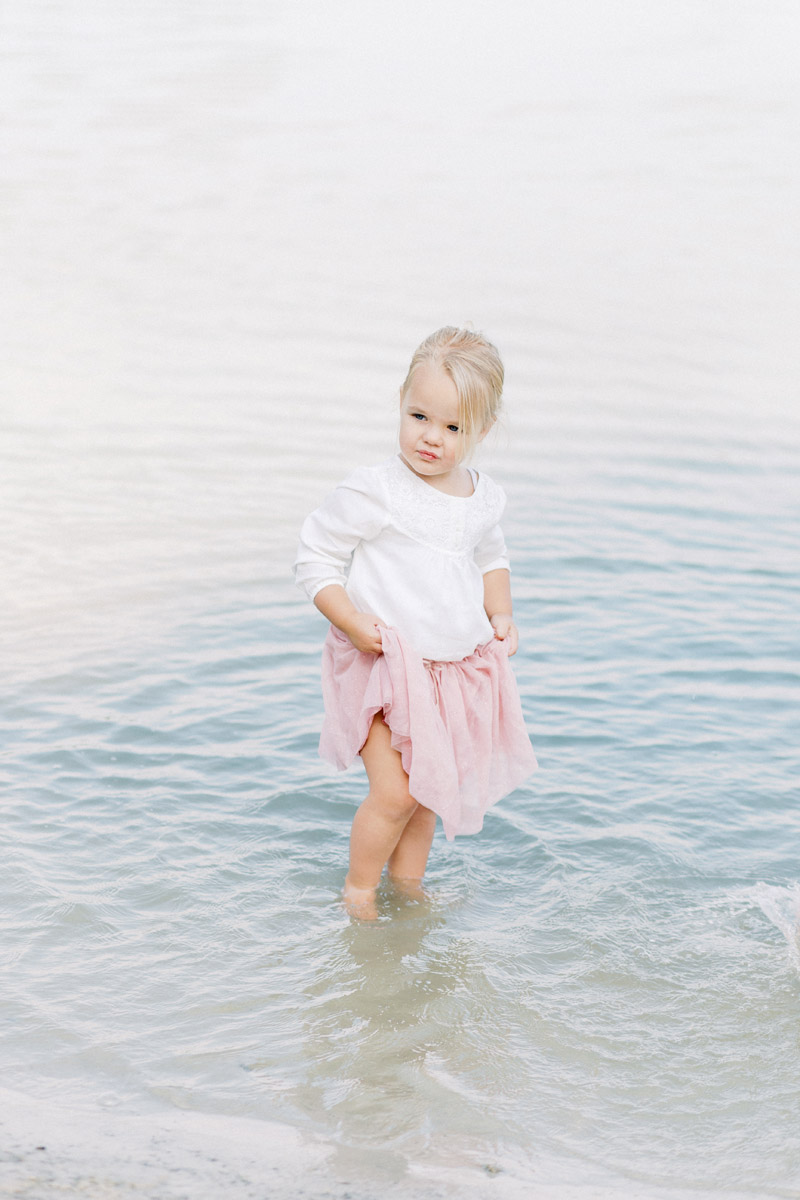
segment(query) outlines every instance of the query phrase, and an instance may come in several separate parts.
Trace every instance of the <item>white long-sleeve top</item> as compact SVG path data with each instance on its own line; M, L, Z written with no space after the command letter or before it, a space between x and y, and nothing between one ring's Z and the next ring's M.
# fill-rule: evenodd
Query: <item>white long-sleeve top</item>
M358 468L307 518L302 527L295 569L296 582L311 599L329 584L342 584L358 611L371 612L396 629L427 659L447 661L462 659L493 637L493 630L483 607L483 573L509 565L505 543L498 523L505 506L505 492L481 471L471 497L456 497L440 491L418 477L398 455L377 466Z

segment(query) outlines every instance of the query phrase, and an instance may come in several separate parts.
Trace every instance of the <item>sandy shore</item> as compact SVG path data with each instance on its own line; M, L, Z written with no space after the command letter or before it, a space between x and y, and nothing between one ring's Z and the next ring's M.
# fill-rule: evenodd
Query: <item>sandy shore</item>
M327 1154L290 1127L260 1121L172 1111L154 1116L125 1116L101 1110L68 1108L0 1089L0 1196L32 1200L53 1200L77 1196L113 1200L136 1196L138 1200L177 1200L190 1197L197 1200L234 1196L241 1199L291 1196L320 1196L326 1191L320 1171ZM307 1185L298 1181L298 1174L307 1177Z
M376 1194L396 1200L439 1200L461 1196L473 1200L687 1200L720 1195L693 1187L660 1187L634 1180L614 1181L602 1177L582 1184L558 1179L558 1174L544 1167L523 1179L515 1170L488 1164L482 1167L456 1153L450 1167L412 1167L400 1177L372 1162L370 1150L348 1151L311 1139L288 1125L169 1109L155 1115L124 1115L97 1108L75 1109L0 1088L0 1196L21 1200L60 1200L69 1196L90 1200L300 1200L374 1200ZM725 1191L725 1200L760 1200L760 1194Z

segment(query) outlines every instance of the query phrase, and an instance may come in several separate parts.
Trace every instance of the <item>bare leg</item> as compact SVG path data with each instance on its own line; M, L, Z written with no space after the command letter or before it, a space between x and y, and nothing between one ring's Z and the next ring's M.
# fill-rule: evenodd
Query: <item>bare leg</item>
M369 919L375 919L375 893L384 866L395 850L405 830L419 807L409 792L407 775L402 767L401 756L391 745L391 734L381 715L377 713L361 753L369 780L369 793L357 811L353 824L350 842L350 868L345 882L344 897L348 909L356 915Z
M435 829L436 819L435 813L420 804L406 826L396 847L388 861L388 872L395 886L409 896L422 896L421 882L424 875Z

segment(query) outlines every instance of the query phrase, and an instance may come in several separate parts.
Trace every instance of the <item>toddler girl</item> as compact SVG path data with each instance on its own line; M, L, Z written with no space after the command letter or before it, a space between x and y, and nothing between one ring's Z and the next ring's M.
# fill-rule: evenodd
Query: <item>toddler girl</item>
M518 634L513 621L507 553L499 523L506 497L488 476L464 465L468 454L494 424L500 406L504 373L497 349L480 334L447 326L427 338L415 352L401 390L399 453L381 465L356 469L303 524L295 569L297 581L331 624L323 652L322 676L325 711L319 754L344 770L361 754L370 788L353 821L344 898L350 913L374 920L376 890L385 864L394 884L412 895L423 879L438 813L447 838L480 831L486 809L521 783L536 766L508 657L517 650Z

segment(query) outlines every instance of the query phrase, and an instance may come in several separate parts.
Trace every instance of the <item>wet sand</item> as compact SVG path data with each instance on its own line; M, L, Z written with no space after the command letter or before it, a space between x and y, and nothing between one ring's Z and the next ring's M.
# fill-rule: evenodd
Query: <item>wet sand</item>
M327 1155L290 1127L259 1121L176 1111L152 1115L125 1116L96 1109L69 1108L3 1090L0 1095L0 1195L28 1200L53 1200L76 1195L108 1200L132 1196L164 1200L219 1198L232 1192L241 1199L325 1194L318 1169ZM298 1170L308 1177L308 1184L297 1183Z
M0 1088L0 1196L22 1200L51 1200L79 1196L95 1200L215 1200L228 1195L240 1200L374 1200L376 1193L372 1152L326 1144L278 1123L176 1110L144 1115L125 1115L100 1109L67 1107ZM457 1196L475 1200L632 1200L682 1200L686 1192L627 1179L623 1181L599 1177L594 1184L559 1180L557 1164L542 1162L540 1178L520 1177L489 1162L478 1164L454 1147L453 1163L434 1172L424 1169L394 1179L389 1165L379 1193L386 1198L413 1195L416 1200L439 1200ZM726 1193L726 1200L759 1200L758 1193ZM699 1188L695 1200L719 1194ZM372 1169L369 1181L363 1175L368 1163Z

